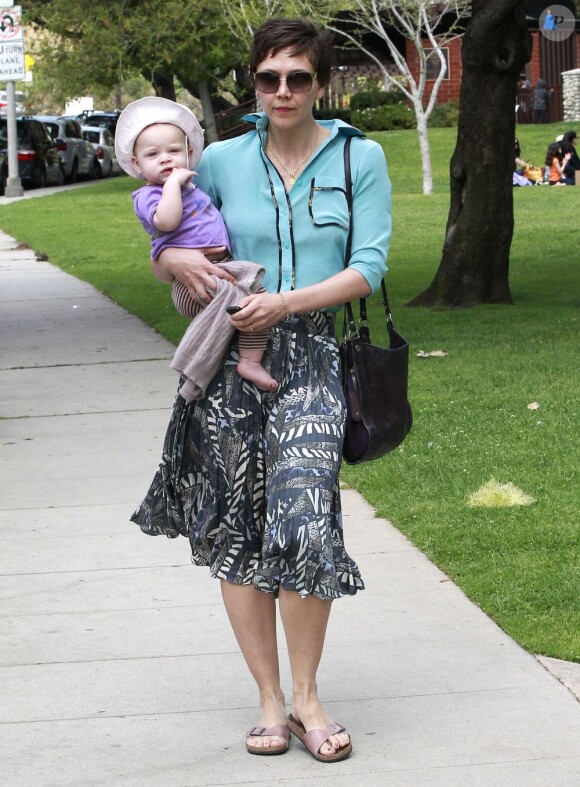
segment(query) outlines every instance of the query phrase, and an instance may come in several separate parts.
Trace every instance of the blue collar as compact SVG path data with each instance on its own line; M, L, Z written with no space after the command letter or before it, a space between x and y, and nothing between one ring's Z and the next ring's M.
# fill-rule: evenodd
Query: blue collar
M351 137L356 136L361 137L365 136L363 132L339 119L332 120L316 120L320 125L330 131L330 138L337 136ZM242 116L241 120L255 125L258 132L265 132L268 126L268 118L266 114L262 112L260 113L253 113Z

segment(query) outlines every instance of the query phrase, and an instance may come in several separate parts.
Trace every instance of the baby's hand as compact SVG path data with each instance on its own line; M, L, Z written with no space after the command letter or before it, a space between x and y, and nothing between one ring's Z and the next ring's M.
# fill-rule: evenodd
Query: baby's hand
M182 186L188 183L191 179L194 173L190 170L185 168L175 168L171 173L168 179L175 180Z

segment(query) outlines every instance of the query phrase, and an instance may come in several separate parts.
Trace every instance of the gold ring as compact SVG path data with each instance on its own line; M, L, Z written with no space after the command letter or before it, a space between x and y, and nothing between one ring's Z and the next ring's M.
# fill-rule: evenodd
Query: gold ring
M251 331L254 332L254 329L252 324L249 325Z

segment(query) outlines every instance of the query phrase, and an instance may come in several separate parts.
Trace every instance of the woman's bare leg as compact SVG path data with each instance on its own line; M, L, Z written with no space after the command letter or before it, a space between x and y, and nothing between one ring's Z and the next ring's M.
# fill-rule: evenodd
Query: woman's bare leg
M332 602L310 596L302 599L297 592L280 590L280 613L285 630L293 681L292 715L303 724L306 730L326 728L332 720L322 706L317 694L316 675L322 654L327 626ZM331 754L350 743L348 733L332 735L320 748L320 754Z
M260 591L250 585L236 585L222 581L221 586L223 599L231 625L243 655L259 690L261 712L259 726L268 727L286 723L285 702L281 688L276 630L276 614L275 599L272 594ZM285 748L286 742L278 736L267 736L262 738L248 738L249 745L277 748Z

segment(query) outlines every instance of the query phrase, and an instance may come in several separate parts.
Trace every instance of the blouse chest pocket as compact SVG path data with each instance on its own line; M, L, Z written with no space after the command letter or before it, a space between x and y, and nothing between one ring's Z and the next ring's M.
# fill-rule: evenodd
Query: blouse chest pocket
M336 226L348 231L350 227L350 212L345 189L336 178L320 177L311 179L308 208L312 224L316 227Z

